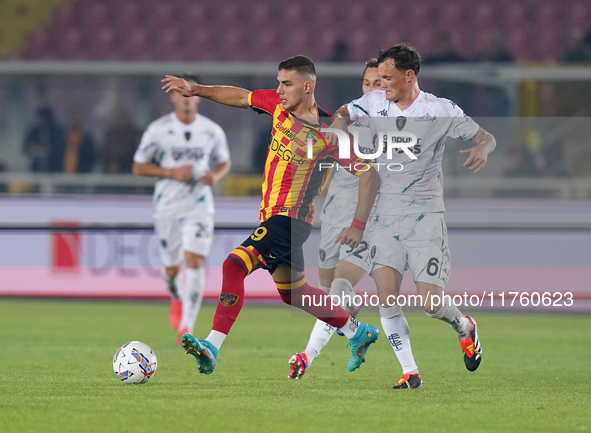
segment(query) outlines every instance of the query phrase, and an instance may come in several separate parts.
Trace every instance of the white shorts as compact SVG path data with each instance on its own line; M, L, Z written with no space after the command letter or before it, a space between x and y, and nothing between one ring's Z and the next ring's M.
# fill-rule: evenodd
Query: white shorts
M184 258L184 252L187 251L203 256L207 256L211 248L213 237L214 221L213 214L204 214L197 217L193 216L189 217L175 218L156 218L154 226L159 242L159 251L162 265L166 267L173 267L182 263Z
M368 235L366 230L358 247L354 249L347 245L343 245L334 242L341 231L347 227L342 227L334 226L323 221L321 228L321 234L319 254L319 268L324 269L331 269L337 267L339 261L344 260L361 268L368 272L371 265L370 253L371 247L368 240Z
M444 289L449 279L450 269L450 254L448 244L447 229L442 212L396 216L381 216L378 221L373 221L369 229L369 237L372 244L371 256L373 264L372 272L381 267L391 267L403 275L407 268L412 272L415 283L419 281L436 285Z

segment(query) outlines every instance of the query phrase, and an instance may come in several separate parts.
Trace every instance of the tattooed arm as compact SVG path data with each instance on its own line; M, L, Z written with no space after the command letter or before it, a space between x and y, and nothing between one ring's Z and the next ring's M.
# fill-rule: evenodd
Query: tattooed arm
M468 149L460 150L460 153L465 154L470 154L463 166L467 167L477 173L483 168L487 161L487 156L496 148L496 141L493 135L489 133L482 128L479 128L478 132L472 137L471 141L477 145Z

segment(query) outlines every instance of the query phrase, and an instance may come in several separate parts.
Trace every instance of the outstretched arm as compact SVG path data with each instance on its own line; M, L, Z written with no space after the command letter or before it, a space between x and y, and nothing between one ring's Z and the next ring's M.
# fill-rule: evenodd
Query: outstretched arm
M221 104L241 108L249 108L248 97L250 91L241 88L229 86L206 86L198 84L193 84L181 78L169 75L160 81L164 84L162 88L168 93L172 91L176 91L186 97L197 96L212 100Z
M493 135L489 133L482 128L479 128L478 132L472 137L471 141L477 145L468 149L460 150L460 153L465 154L470 154L463 166L467 167L477 173L483 168L487 161L487 156L496 148L496 141Z
M346 105L342 105L335 113L334 120L330 127L331 128L336 128L348 133L348 127L352 122ZM328 143L338 147L338 138L336 134L332 133L327 133L325 137Z

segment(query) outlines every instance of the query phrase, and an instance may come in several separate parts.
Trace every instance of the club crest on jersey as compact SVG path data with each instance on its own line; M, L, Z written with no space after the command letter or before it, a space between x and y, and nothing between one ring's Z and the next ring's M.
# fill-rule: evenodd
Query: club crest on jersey
M401 131L404 127L406 124L407 119L403 116L398 116L396 119L396 126L399 131Z
M184 135L187 141L189 141L191 137L191 132L188 131L184 133Z
M220 303L225 307L230 307L236 304L239 298L239 296L231 294L225 293L221 293L219 297Z

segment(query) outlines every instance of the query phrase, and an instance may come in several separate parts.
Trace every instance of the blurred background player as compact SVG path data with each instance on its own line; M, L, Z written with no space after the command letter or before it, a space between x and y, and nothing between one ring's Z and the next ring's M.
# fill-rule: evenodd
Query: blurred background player
M202 300L205 286L205 276L204 261L211 248L214 225L214 206L211 188L230 171L229 151L225 134L220 126L198 112L199 96L186 98L174 91L169 97L176 111L160 118L150 124L144 134L134 157L133 173L137 175L158 177L154 193L154 208L155 230L159 240L159 250L163 267L162 274L171 296L170 323L178 332L178 345L183 334L192 332ZM186 264L185 287L181 293L181 266L184 258ZM184 74L184 79L195 85L198 81L196 77ZM214 168L210 171L210 160Z
M476 370L481 362L482 349L478 338L476 321L469 316L464 316L452 302L434 302L433 295L441 298L450 274L450 259L440 177L442 160L446 137L460 138L473 141L477 145L459 152L469 155L464 165L477 173L485 166L488 156L496 146L495 138L479 126L453 102L421 91L417 79L421 60L417 51L408 44L400 43L380 52L378 59L378 70L383 91L370 93L340 108L334 126L345 130L347 123L357 121L370 125L373 136L380 131L400 131L417 136L417 143L404 149L413 154L414 159L398 146L389 160L385 151L377 159L377 163L398 163L405 167L400 171L380 170L380 193L374 218L369 231L371 244L376 250L372 265L372 276L376 284L381 305L379 309L383 328L403 369L403 376L394 388L422 388L422 381L411 351L408 325L400 306L393 301L399 294L402 277L406 268L410 268L426 314L449 324L458 334L466 368L470 371Z
M354 296L353 288L369 270L371 260L369 256L370 250L367 233L364 234L359 246L354 248L334 242L339 233L348 227L354 216L357 203L359 179L342 168L338 170L333 169L333 176L329 186L321 216L322 223L321 228L319 258L319 280L320 288L331 295L342 295ZM334 327L325 323L321 320L317 320L311 333L309 341L305 350L292 356L289 361L291 365L288 378L299 379L311 365L314 359L328 342L335 331ZM364 94L380 88L380 81L377 69L377 59L373 58L367 61L362 77L362 90ZM368 128L350 125L349 132L357 131L360 137L359 141L361 151L365 153L373 153L373 148L370 152L361 146L371 146L371 138ZM361 306L350 305L344 307L353 315Z
M198 95L226 105L250 109L273 116L272 138L266 161L260 212L260 225L249 238L233 251L224 262L222 288L214 319L212 330L206 340L187 334L182 337L183 347L196 358L200 373L212 374L219 350L242 308L244 297L244 279L257 268L264 268L270 272L283 301L318 317L330 325L340 328L351 343L351 357L347 367L350 372L357 369L364 360L367 348L379 338L377 328L367 324L359 323L340 307L334 308L324 302L304 304L304 298L324 300L325 292L306 283L304 272L304 259L302 246L311 233L315 210L314 199L322 190L330 172L322 170L321 162L337 160L360 177L358 204L351 226L341 232L336 240L354 247L358 246L377 192L379 178L374 168L363 164L364 160L354 156L348 160L338 160L338 146L327 146L320 129L333 119L316 104L314 94L316 82L316 72L313 62L305 56L295 56L280 62L278 69L278 90L259 90L252 92L240 88L225 86L201 86L173 76L166 76L163 87L167 92L176 91L185 96ZM362 165L362 170L356 170L356 164Z

